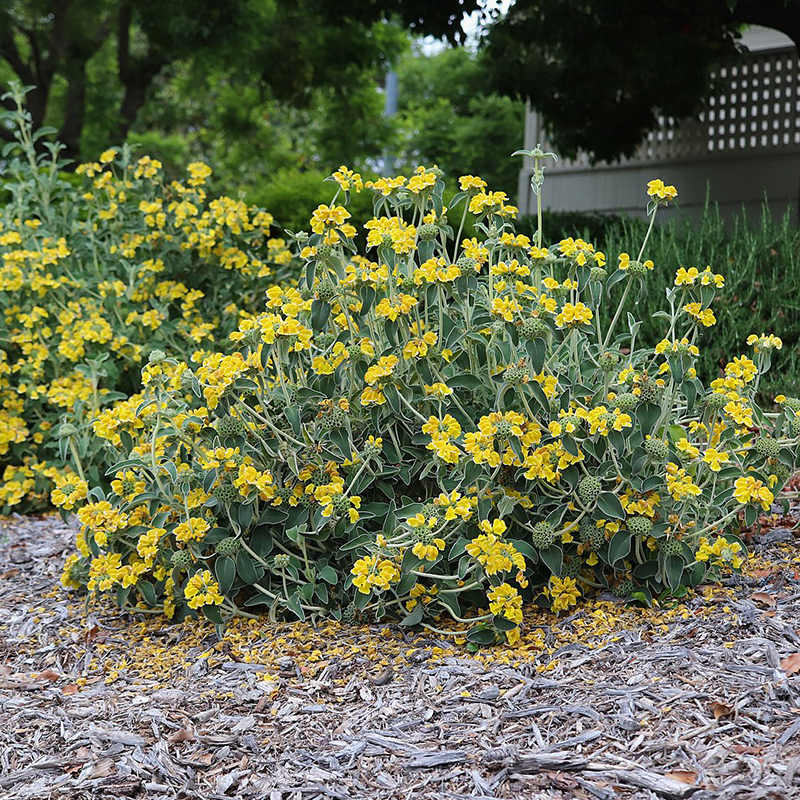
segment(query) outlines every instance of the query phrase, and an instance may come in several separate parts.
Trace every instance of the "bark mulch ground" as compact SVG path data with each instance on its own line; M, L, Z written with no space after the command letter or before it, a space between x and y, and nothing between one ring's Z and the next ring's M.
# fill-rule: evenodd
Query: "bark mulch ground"
M535 610L526 611L526 631L519 646L468 654L463 646L389 625L275 625L264 621L236 623L219 642L210 624L179 624L84 603L57 587L58 575L75 532L56 518L10 518L0 521L0 798L267 798L273 800L343 798L539 798L543 800L641 798L747 799L800 798L800 549L790 529L778 527L756 537L747 570L670 608L636 609L607 598L584 604L573 615L558 619Z

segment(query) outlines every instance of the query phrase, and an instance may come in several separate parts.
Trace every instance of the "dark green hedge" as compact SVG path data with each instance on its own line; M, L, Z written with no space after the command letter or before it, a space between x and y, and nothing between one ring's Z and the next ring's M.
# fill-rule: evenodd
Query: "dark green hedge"
M724 223L716 207L707 207L700 222L690 223L675 209L664 212L651 237L646 254L657 265L648 280L648 296L637 305L631 301L629 310L643 322L641 333L649 343L655 343L664 336L661 320L651 318L653 313L665 307L665 289L673 283L677 268L694 266L702 270L709 264L713 271L724 275L727 282L713 306L718 325L705 331L699 342L702 355L697 367L705 380L716 377L729 358L749 351L745 340L750 333L774 333L782 338L785 347L773 356L773 368L760 386L765 395L777 393L800 394L800 232L796 223L789 215L776 219L764 207L759 218L742 214ZM622 251L630 252L644 235L645 223L641 220L601 214L549 213L544 220L545 240L551 243L569 235L586 237L607 254L610 268L615 268L616 257ZM526 217L525 223L532 230L532 221Z

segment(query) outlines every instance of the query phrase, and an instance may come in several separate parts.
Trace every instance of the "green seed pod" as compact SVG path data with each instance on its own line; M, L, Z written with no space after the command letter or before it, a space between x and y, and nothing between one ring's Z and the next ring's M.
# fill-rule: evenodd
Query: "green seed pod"
M777 458L781 452L781 447L778 441L771 437L761 437L756 439L753 446L756 453L763 458Z
M314 341L321 348L325 349L332 345L336 338L334 334L327 332L316 334Z
M322 428L326 430L330 430L345 427L347 423L347 413L342 409L338 407L334 407L331 411L324 415L319 421Z
M232 416L226 416L217 420L216 427L219 434L222 438L229 438L242 435L246 432L246 427L240 419Z
M590 273L590 280L594 282L601 283L605 281L607 277L607 271L602 267L596 266L591 268Z
M172 567L185 568L189 567L193 562L192 554L187 550L177 550L172 554L171 561Z
M341 515L347 512L350 507L350 500L345 494L336 494L331 497L331 503L333 510L336 515Z
M369 441L365 442L363 449L363 453L365 457L370 457L378 455L382 452L382 444L378 444L377 440L371 442Z
M532 317L523 320L519 327L519 335L525 340L531 340L537 338L542 338L546 337L549 331L549 327L545 321L539 318Z
M564 560L560 573L560 578L571 578L576 579L580 574L583 564L582 560L578 557L573 557L572 559Z
M327 259L331 257L333 253L333 247L329 244L325 243L321 243L316 246L316 254L319 259Z
M509 385L516 386L524 384L528 378L528 371L523 366L513 365L507 369L504 374L505 380Z
M544 520L535 525L531 537L533 545L538 549L547 549L555 542L555 531L552 525Z
M628 530L636 537L643 537L648 536L651 532L653 527L653 523L649 518L642 516L634 516L628 518L626 522Z
M628 579L626 579L619 582L619 583L613 590L614 595L618 597L628 597L636 588L634 582Z
M615 406L625 413L636 408L639 403L639 398L634 394L630 392L626 392L617 396L613 402Z
M213 496L226 505L234 502L241 497L236 487L228 483L224 483L217 486L213 489Z
M471 274L474 275L478 266L478 262L475 258L467 256L461 256L456 262L455 266L459 269L462 276L466 276Z
M420 240L425 242L434 240L438 234L438 229L435 224L427 223L418 228L418 236Z
M512 430L513 426L511 422L507 420L503 419L497 424L496 428L496 432L495 436L500 439L504 440L509 438L512 434Z
M580 500L585 506L593 506L602 491L602 485L599 479L593 476L585 476L579 483L577 489L577 493Z
M337 287L331 280L322 280L317 287L317 296L320 301L329 302L333 301L337 295Z
M631 278L637 277L640 278L647 276L648 270L641 262L637 261L633 261L629 263L628 272Z
M597 359L601 370L605 372L613 372L619 363L621 357L616 353L607 351L600 354Z
M712 392L704 396L703 403L706 407L712 410L721 410L729 402L728 398L724 393Z
M659 550L666 556L672 556L681 555L683 552L683 545L680 540L673 538L667 538L659 540Z
M237 538L231 537L226 537L217 543L215 547L216 553L222 556L230 556L236 554L240 548L241 544Z
M800 416L794 416L789 422L789 429L792 436L800 436Z
M645 441L644 446L645 452L651 460L663 463L669 457L669 447L666 441L659 439L654 439L652 438Z
M275 496L280 499L283 503L287 503L293 494L292 490L288 487L279 487L275 489Z
M654 380L648 378L641 381L638 386L640 391L639 396L640 401L652 403L656 402L660 396L662 388L657 385Z
M781 488L787 479L792 475L793 471L777 459L769 462L769 471L776 476L777 480L776 487L773 488L776 494L780 487Z

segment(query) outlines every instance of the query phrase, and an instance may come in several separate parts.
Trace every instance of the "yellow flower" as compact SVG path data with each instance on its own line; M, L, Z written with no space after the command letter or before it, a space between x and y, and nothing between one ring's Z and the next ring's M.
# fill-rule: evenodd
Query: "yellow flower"
M422 431L432 437L445 437L449 439L456 438L461 434L461 427L457 420L448 413L444 418L440 419L433 416L429 416L429 421L422 426Z
M439 397L445 397L453 394L453 389L441 382L438 382L431 385L424 385L426 395L433 395Z
M567 302L556 317L556 324L560 327L568 327L576 325L587 324L593 319L593 312L581 302L574 304Z
M506 531L507 527L505 522L502 519L498 518L491 522L488 520L482 520L479 524L479 528L486 533L490 533L499 537Z
M771 334L765 334L763 333L759 336L752 334L746 340L748 345L753 346L756 353L767 351L774 349L778 350L782 349L782 340L778 337Z
M745 559L739 554L743 551L741 544L737 542L731 542L721 536L717 536L712 544L705 536L701 538L699 547L695 555L696 561L710 563L717 567L728 565L737 570L743 563Z
M88 492L88 483L74 475L67 475L56 478L56 487L51 494L51 500L55 506L61 507L68 511L72 511L80 501L86 499Z
M751 476L743 476L736 480L734 486L734 497L740 504L759 503L764 511L768 511L774 499L774 495L766 485L761 481Z
M509 620L518 624L522 622L522 599L517 590L513 587L506 583L503 583L488 592L487 597L490 602L489 608L493 614L502 616Z
M685 305L683 310L691 317L705 327L710 327L716 324L716 318L713 312L710 308L702 309L700 302L694 302Z
M213 578L209 569L204 571L195 573L189 580L184 591L184 596L188 602L189 607L193 609L198 609L207 605L218 605L222 604L224 597L220 594L219 585Z
M676 442L676 449L685 455L690 458L696 458L699 456L700 452L699 448L693 445L685 437Z
M311 222L311 228L314 233L321 234L328 228L336 228L342 226L351 215L344 206L329 206L322 204L316 208L312 215Z
M675 187L671 185L665 185L663 181L659 179L655 179L648 182L647 187L647 195L658 201L666 201L674 200L677 196L677 191Z
M421 337L410 339L403 349L403 355L405 359L424 358L428 353L430 347L436 345L438 337L436 333L429 331Z
M184 543L194 541L201 541L205 538L205 534L210 530L210 526L207 520L199 517L194 517L177 525L173 533L178 541Z
M354 190L358 193L364 188L364 184L360 174L356 173L345 166L341 166L337 171L333 173L331 177L339 185L342 190L347 191Z
M576 604L581 593L574 578L567 577L562 579L552 575L544 593L551 598L552 604L551 609L557 613L567 609Z
M711 470L717 473L721 469L723 464L730 460L730 455L727 453L718 451L718 450L710 446L706 451L703 457L703 461L709 464Z
M440 551L444 550L446 544L444 540L440 538L436 538L425 542L421 541L414 544L412 548L412 553L421 559L429 561L434 561L438 558Z
M370 594L373 589L386 590L390 588L391 584L399 581L401 574L397 564L391 560L375 555L371 555L358 559L351 570L353 577L353 583L361 594Z
M459 177L459 184L461 191L467 192L474 195L487 187L487 183L479 177L468 175Z

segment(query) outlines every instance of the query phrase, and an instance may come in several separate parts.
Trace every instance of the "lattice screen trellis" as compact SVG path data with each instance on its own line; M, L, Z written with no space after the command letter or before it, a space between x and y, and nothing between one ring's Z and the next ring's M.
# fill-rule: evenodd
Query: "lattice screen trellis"
M776 152L800 149L800 59L794 48L759 52L747 54L741 62L720 69L717 90L707 99L704 110L697 119L683 121L660 117L659 127L650 133L634 156L623 160L622 164L631 165L641 163L739 155L749 152ZM588 158L582 154L574 160L562 160L548 167L548 172L588 166Z

